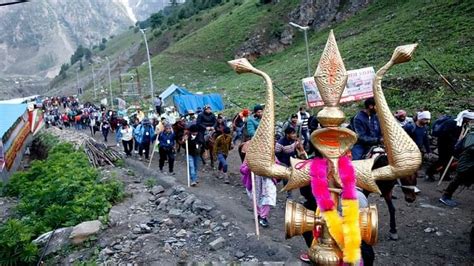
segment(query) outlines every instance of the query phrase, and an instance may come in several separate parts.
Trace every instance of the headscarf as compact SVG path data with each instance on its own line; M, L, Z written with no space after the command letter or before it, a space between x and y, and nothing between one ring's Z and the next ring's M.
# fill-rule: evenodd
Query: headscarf
M461 127L464 119L465 118L469 119L474 120L474 112L467 110L463 110L465 111L460 112L457 116L455 120L457 122L457 126L460 127Z
M429 119L427 120L431 119L431 113L428 111L421 111L423 112L418 112L417 117L417 119L421 120L422 119Z
M406 116L407 116L407 112L404 110L397 110L395 114L395 117Z

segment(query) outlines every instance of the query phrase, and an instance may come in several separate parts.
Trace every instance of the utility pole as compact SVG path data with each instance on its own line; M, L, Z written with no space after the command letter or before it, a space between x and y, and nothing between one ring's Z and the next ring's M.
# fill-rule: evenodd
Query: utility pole
M106 58L108 65L108 73L109 83L109 87L111 103L110 104L112 110L113 108L113 97L111 81L111 77L110 62L108 57L106 57Z
M308 44L307 31L309 28L308 26L302 26L292 22L289 22L290 25L303 31L304 31L304 35L306 47L307 66L308 77L312 76L311 75L310 65L309 58L309 48Z
M154 98L154 93L153 80L152 73L151 62L149 49L146 36L145 31L144 29L140 29L140 30L143 35L145 43L147 55L149 69L150 87L151 97L153 101Z

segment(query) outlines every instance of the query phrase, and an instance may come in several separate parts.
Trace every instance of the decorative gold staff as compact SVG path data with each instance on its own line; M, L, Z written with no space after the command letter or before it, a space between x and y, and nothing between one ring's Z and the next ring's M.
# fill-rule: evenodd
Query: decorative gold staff
M345 87L347 80L347 75L332 30L314 76L323 100L326 106L317 114L318 119L325 128L314 131L311 136L311 141L329 162L327 174L327 182L334 202L338 202L340 189L344 189L341 180L338 163L340 157L348 151L357 139L355 133L339 126L346 118L338 106L340 97ZM382 76L394 65L409 61L417 45L413 44L397 47L388 63L378 70L374 82L374 97L377 105L377 109L389 163L387 166L373 170L373 159L362 160L352 162L357 178L357 186L372 192L380 192L374 180L391 180L410 175L418 169L421 163L421 154L415 143L398 124L392 115L384 96L381 85ZM265 73L255 68L245 59L238 59L228 62L237 73L253 73L259 75L265 80L267 87L267 93L266 106L259 126L254 137L251 141L247 154L247 161L251 170L259 175L285 179L289 181L284 189L289 190L309 185L311 180L310 165L301 160L292 159L290 168L275 164L274 155L274 110L273 89L270 77ZM313 263L324 265L336 265L340 263L343 257L344 244L340 240L345 236L337 236L330 232L334 226L328 227L328 223L319 210L312 212L295 203L289 202L286 209L285 225L287 238L313 229L316 225L321 230L319 236L313 243L309 251L309 256ZM377 237L377 211L374 205L366 209L361 209L358 217L360 230L360 237L370 245L375 244Z

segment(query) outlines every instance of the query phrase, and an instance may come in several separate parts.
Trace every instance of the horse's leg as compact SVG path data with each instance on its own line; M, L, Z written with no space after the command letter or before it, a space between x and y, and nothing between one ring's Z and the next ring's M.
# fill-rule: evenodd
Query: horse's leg
M395 211L396 213L395 208L393 204L392 197L392 191L389 192L384 194L383 195L389 211L390 221L390 232L389 230L390 235L389 236L391 240L398 240L398 236L396 226Z
M209 148L209 155L211 164L211 168L214 168L214 156L213 151L213 147L212 144Z
M205 149L204 146L202 146L200 152L200 157L202 161L204 167L205 164L206 166L206 162L204 158Z

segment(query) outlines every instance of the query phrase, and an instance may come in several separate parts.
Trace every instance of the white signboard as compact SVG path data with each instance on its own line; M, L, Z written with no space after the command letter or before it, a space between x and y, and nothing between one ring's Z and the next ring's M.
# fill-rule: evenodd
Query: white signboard
M375 75L375 71L373 67L368 67L366 68L352 70L348 71L348 80L344 91L341 96L340 103L355 101L368 98L373 97L373 89L372 87ZM308 107L313 107L324 106L324 102L323 102L318 90L314 77L310 77L302 80L303 87Z
M119 110L123 110L126 109L126 101L120 98L116 98L118 102L118 106Z

